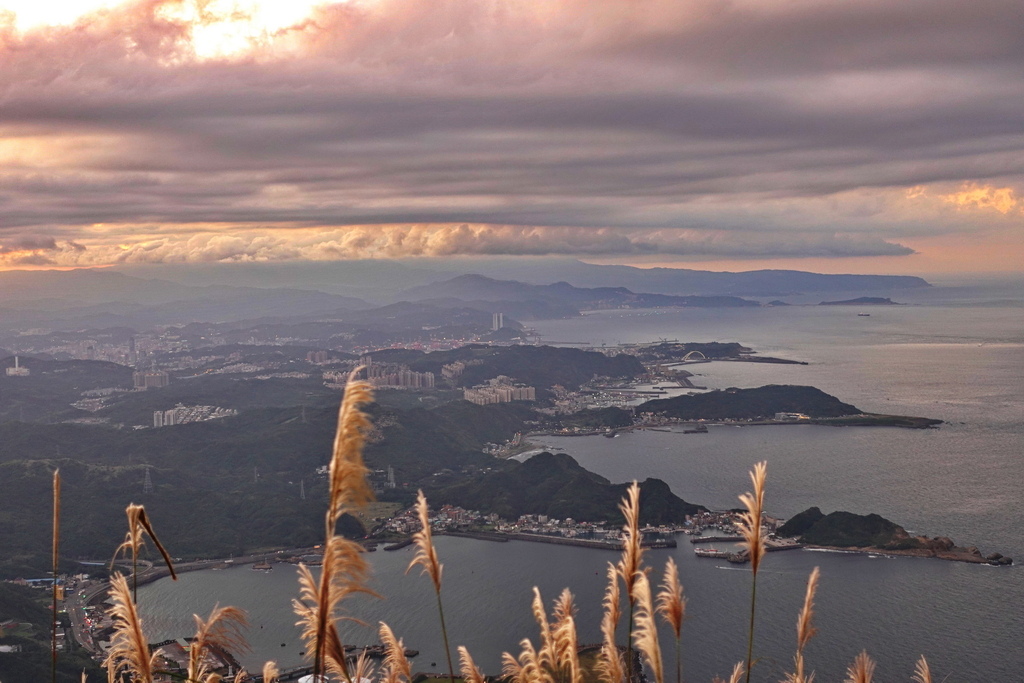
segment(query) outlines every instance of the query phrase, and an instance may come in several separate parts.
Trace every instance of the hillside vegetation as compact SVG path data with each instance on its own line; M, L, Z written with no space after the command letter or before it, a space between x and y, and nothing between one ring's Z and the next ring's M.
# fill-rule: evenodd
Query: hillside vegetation
M449 503L498 515L511 521L525 514L542 514L556 519L572 518L579 521L623 523L617 507L629 484L613 484L608 480L583 468L568 454L541 453L520 464L511 460L506 467L436 491L430 496L433 504ZM706 508L685 501L672 494L667 484L657 479L648 479L641 484L641 524L681 523L687 517Z
M638 407L639 411L652 412L683 419L753 419L771 417L778 412L791 412L802 413L815 418L836 417L863 413L859 409L814 387L794 385L769 385L761 387L748 389L729 389L694 395L684 395L671 398L648 401Z

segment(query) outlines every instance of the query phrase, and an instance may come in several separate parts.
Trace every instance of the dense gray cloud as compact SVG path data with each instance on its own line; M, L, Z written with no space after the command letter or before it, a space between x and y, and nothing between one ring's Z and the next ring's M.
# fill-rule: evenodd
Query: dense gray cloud
M759 0L436 0L426 3L386 0L329 4L246 53L208 60L196 55L189 25L166 18L163 0L138 0L67 25L22 33L0 26L0 235L44 234L53 246L21 247L26 259L57 251L62 262L98 259L329 258L332 248L345 256L474 253L603 255L656 253L737 257L898 255L912 252L901 242L924 235L1002 229L1020 216L942 199L967 184L1018 189L1024 176L1024 50L1019 31L1019 3L1000 0L837 3L817 0L776 3ZM345 235L306 239L312 227ZM69 243L89 245L87 256Z

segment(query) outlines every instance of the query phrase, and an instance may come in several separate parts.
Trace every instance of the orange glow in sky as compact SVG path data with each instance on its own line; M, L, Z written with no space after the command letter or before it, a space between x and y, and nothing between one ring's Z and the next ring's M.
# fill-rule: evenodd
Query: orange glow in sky
M268 0L261 2L254 0L168 0L159 7L156 14L160 18L184 23L191 26L192 47L198 57L209 58L236 55L268 42L277 32L300 23L309 16L316 7L326 4L323 0ZM122 0L49 0L43 3L36 0L0 0L0 26L4 23L2 18L5 11L13 20L13 26L24 33L41 27L71 24L94 12L111 9L127 3Z

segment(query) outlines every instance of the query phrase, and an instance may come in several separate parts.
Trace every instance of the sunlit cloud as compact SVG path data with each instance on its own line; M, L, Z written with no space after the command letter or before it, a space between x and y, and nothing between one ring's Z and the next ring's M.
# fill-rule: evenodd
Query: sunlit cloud
M322 0L158 0L142 3L137 0L49 0L45 2L30 0L0 0L0 27L7 23L23 34L47 28L89 23L90 18L145 7L155 21L182 28L191 55L200 59L239 57L269 46L287 30L309 21L316 8L328 4L344 4L338 0L329 3ZM180 61L180 54L173 59L161 61L168 64Z
M306 260L317 261L346 259L475 256L680 256L725 255L738 258L761 257L833 257L898 256L914 253L910 248L873 237L855 237L815 233L794 234L783 238L751 232L735 233L689 230L627 230L554 227L461 224L457 225L387 225L332 227L255 229L226 232L214 226L179 226L177 233L140 225L116 232L117 237L133 236L131 240L113 240L102 230L95 230L79 243L51 238L11 240L7 247L0 243L0 266L49 263L56 266L161 263L254 262Z
M944 195L940 197L945 201L961 209L976 209L993 210L1005 215L1018 208L1021 202L1016 196L1014 189L1010 187L997 188L990 186L982 186L972 183L966 183L960 191Z
M77 3L0 1L0 150L0 244L0 267L29 261L89 265L127 261L260 260L496 254L614 257L907 259L926 236L1003 244L1019 235L1024 146L1018 115L1024 104L1016 1L983 0L967 15L957 0L935 0L922 7L876 0L855 3L676 0L431 0L267 1L243 0L89 0ZM25 235L53 240L16 248Z

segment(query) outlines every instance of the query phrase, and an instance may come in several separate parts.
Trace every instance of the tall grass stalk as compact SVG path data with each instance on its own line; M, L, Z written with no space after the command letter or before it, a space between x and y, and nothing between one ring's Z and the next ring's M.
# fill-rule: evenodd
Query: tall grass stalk
M601 626L602 636L602 645L596 671L603 683L621 683L624 671L622 657L616 642L616 634L617 626L621 616L618 574L615 565L609 562L607 571L608 583L603 600L603 613Z
M636 629L634 635L635 644L644 657L654 677L656 683L664 683L664 672L650 585L646 573L638 572L634 584L635 600L637 605L636 618Z
M52 571L51 575L52 583L51 644L51 683L56 683L56 676L58 656L57 649L58 587L57 583L58 575L59 550L60 510L61 486L61 478L58 468L53 475L53 515L52 538Z
M794 671L786 676L785 683L813 683L814 674L805 674L804 649L811 638L817 633L812 624L814 601L820 576L819 568L815 567L809 577L804 602L797 621L797 647L794 659Z
M582 672L579 657L579 647L575 621L575 607L572 594L566 587L556 601L553 610L554 624L552 630L552 637L554 648L555 670L560 680L566 683L582 683Z
M454 671L445 620L441 594L443 565L439 561L432 539L432 532L429 517L429 509L425 495L421 489L418 493L416 507L421 527L414 535L413 539L417 549L416 553L406 570L406 574L417 565L422 566L421 574L428 574L434 587L446 657L449 670L450 683L454 683Z
M680 582L678 568L673 558L669 558L666 564L663 581L657 597L657 611L672 630L675 638L676 683L682 683L681 636L681 628L685 616L686 600L683 594L683 588Z
M756 463L750 475L754 491L739 496L739 500L747 508L740 516L740 527L744 540L741 545L746 549L751 564L752 576L752 586L745 671L746 683L749 683L753 664L753 649L758 568L766 552L764 532L762 524L764 492L766 473L766 462Z
M629 603L627 636L626 669L626 682L632 682L633 657L632 652L635 602L634 587L638 575L642 570L643 548L642 550L639 526L639 515L640 487L635 480L628 489L626 496L618 507L626 520L623 529L623 548L617 571L625 587L625 593Z
M365 587L368 567L362 556L363 547L336 534L337 522L342 515L362 507L374 497L366 481L367 469L361 456L370 420L360 407L374 399L369 383L355 379L361 367L350 373L342 398L329 468L329 500L325 520L324 554L319 581L305 564L299 566L300 599L292 601L307 649L314 660L314 680L319 681L325 673L341 676L350 683L352 678L336 623L336 612L343 599L356 592L373 593Z
M113 621L113 633L105 664L110 682L118 680L121 673L127 673L132 683L153 683L155 655L150 653L147 639L144 635L141 621L127 581L122 574L114 574L110 582L110 598L112 605L110 611Z

